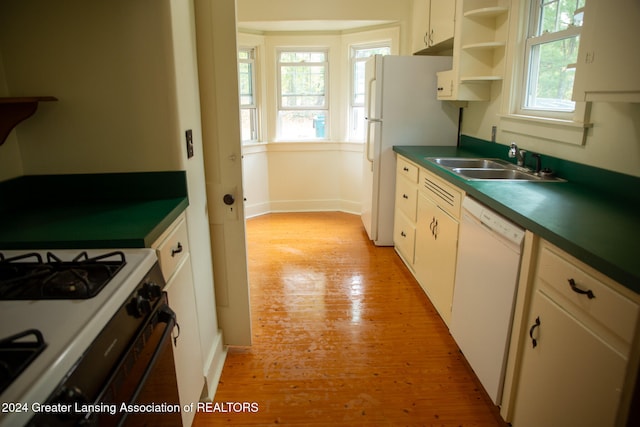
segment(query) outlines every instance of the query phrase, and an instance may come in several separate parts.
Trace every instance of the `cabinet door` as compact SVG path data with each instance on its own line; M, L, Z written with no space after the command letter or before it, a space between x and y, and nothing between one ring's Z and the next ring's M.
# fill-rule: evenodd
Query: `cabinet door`
M523 354L521 374L517 393L513 425L520 427L563 427L570 426L593 427L614 426L625 375L626 359L615 351L544 294L538 290L532 304L530 321L531 337ZM537 346L532 346L535 337Z
M421 194L418 201L418 218L416 236L414 266L416 273L416 277L444 321L449 324L453 297L458 231L458 222L442 210L431 200Z
M197 316L195 308L195 299L190 259L188 254L165 287L168 295L169 305L176 314L179 327L174 330L174 347L173 351L180 402L182 406L199 401L204 381L204 376ZM194 413L182 411L183 425L190 426L194 417Z
M584 24L581 36L576 72L573 99L580 101L619 101L640 102L640 57L637 53L637 41L640 36L638 24L640 20L640 3L636 0L587 0L585 9Z
M444 41L454 37L456 0L431 0L430 5L430 32L429 37L431 46L436 45Z
M412 30L412 52L418 52L428 47L429 15L429 0L414 0L413 3Z

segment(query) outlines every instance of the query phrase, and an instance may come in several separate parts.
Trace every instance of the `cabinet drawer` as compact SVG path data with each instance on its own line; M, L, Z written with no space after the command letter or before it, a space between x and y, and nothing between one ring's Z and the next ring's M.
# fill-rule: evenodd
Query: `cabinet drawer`
M402 176L406 178L410 182L416 184L418 181L418 167L401 157L397 157L397 176Z
M579 319L595 329L599 329L596 325L600 325L627 343L632 343L638 314L638 305L592 275L585 271L588 267L583 267L579 261L556 249L545 245L541 251L538 266L538 275L543 282L541 285L543 292L548 293L559 305Z
M164 278L168 281L174 273L177 267L189 252L189 246L186 222L183 216L168 229L167 233L162 236L154 247L156 250L160 265Z
M415 232L416 232L415 225L408 219L405 216L401 211L396 210L394 225L394 244L397 249L409 264L413 264L414 260Z
M417 203L417 197L418 191L415 183L411 183L399 176L396 185L396 207L406 214L409 219L414 222L416 221Z
M420 177L419 190L425 194L429 199L456 219L460 219L461 204L464 192L456 187L449 184L432 173L424 169L420 169L419 173Z

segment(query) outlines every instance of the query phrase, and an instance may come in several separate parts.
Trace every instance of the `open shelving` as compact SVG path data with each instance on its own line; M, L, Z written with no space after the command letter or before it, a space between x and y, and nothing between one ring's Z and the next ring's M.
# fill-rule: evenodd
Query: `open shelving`
M39 102L57 101L57 98L50 96L36 96L32 97L0 97L0 145L2 145L13 128L21 122L34 114L38 107Z

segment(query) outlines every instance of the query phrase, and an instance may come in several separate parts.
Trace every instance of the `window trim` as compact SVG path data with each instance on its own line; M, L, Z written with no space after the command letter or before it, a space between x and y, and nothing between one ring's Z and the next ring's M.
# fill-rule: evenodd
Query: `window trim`
M511 58L511 82L505 100L504 109L505 113L499 114L501 130L507 134L534 136L541 139L557 142L579 145L584 145L588 131L593 125L590 121L591 103L576 101L574 112L554 112L543 110L523 109L526 92L529 52L526 48L532 20L532 11L537 0L528 0L526 3L519 5L521 20L515 20L511 30L513 39L518 40L513 46L513 54Z

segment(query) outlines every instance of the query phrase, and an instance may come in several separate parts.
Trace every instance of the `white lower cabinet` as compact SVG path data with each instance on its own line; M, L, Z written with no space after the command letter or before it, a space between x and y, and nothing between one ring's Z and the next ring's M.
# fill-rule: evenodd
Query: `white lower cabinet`
M180 403L182 407L189 404L198 402L204 385L204 373L195 300L194 286L190 259L189 244L184 213L168 228L152 246L157 251L161 269L166 282L165 290L167 293L169 305L176 314L178 326L173 330L172 339L174 360ZM182 418L183 426L192 426L195 413L182 411Z
M442 318L448 326L450 319L455 275L460 209L464 192L432 173L420 167L401 156L397 156L394 232L394 247L408 266Z
M523 355L520 382L522 386L518 392L517 404L513 425L517 427L565 426L595 427L614 426L626 371L627 360L539 290L534 297L529 322L532 337Z
M562 426L599 427L624 425L625 410L621 404L635 382L635 371L630 363L638 315L638 303L616 291L621 287L543 240L539 249L533 283L533 294L522 338L521 366L518 380L513 420L514 427L558 427Z
M419 188L415 245L414 267L416 278L426 293L445 323L449 325L451 314L455 277L459 228L459 221L461 202L464 192L456 187L441 179L434 174L424 169L419 170Z
M457 253L458 231L459 225L458 221L445 212L424 195L420 194L418 200L418 220L416 230L415 263L416 278L427 294L432 303L448 326L450 320L453 297Z

